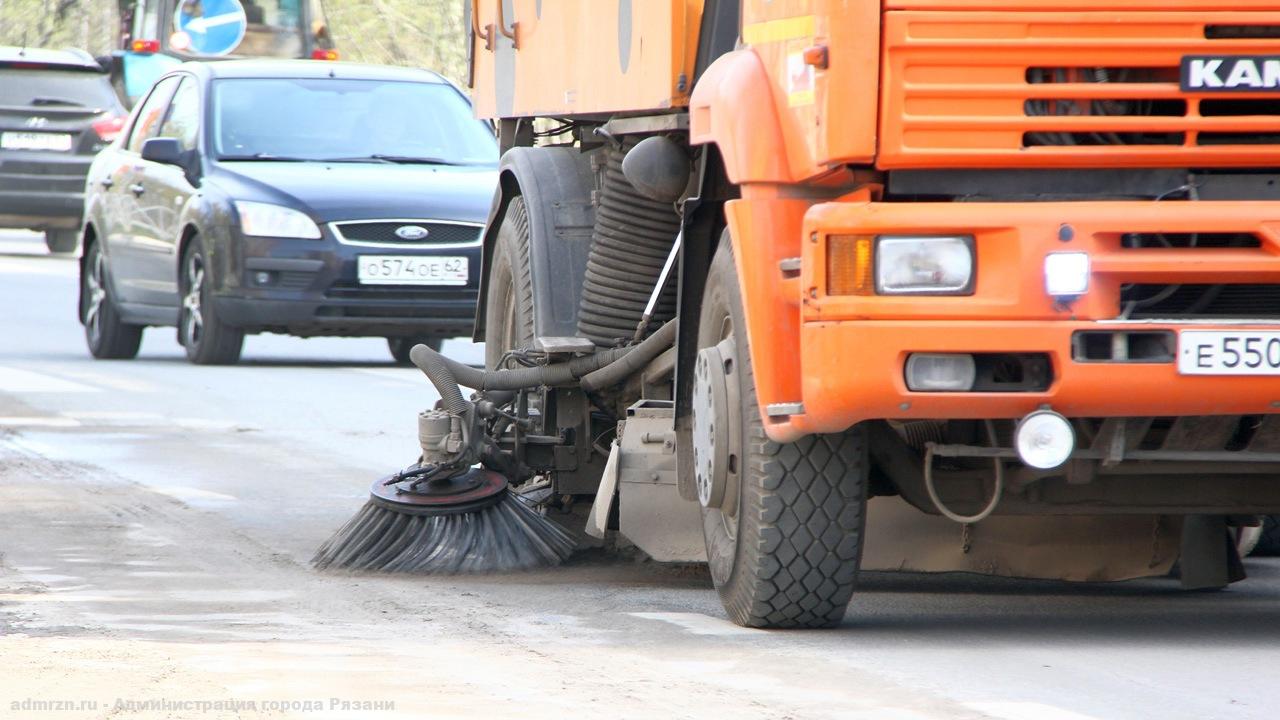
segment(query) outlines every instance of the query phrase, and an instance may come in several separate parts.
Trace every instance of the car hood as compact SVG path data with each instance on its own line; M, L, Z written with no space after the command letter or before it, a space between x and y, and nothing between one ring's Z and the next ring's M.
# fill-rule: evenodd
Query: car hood
M385 218L408 219L440 219L483 223L487 218L497 178L497 168L492 167L303 162L220 162L209 178L234 199L280 204L305 212L318 222Z

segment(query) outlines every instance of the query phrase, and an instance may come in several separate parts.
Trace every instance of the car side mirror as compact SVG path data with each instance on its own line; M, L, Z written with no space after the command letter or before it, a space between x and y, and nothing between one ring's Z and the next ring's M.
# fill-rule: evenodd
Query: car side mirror
M144 142L141 149L141 156L143 160L182 167L185 169L187 157L181 146L180 142L175 138L162 138L150 138Z

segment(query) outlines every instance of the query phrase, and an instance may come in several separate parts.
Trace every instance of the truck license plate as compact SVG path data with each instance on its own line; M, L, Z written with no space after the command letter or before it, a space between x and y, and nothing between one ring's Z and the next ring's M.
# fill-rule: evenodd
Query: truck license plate
M468 278L468 258L457 256L407 256L385 255L362 255L357 258L358 279L361 284L372 285L436 285L455 286L466 285Z
M1254 331L1218 331L1184 330L1179 335L1178 370L1180 374L1193 375L1280 375L1280 332Z
M15 150L37 150L66 152L72 150L72 135L65 133L0 132L0 149Z

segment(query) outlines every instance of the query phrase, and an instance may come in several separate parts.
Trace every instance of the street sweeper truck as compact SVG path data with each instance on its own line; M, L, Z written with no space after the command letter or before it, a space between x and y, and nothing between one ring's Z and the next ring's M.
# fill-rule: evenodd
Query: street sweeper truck
M1230 533L1280 509L1280 29L1278 0L477 0L469 5L471 84L478 114L495 122L505 154L483 246L483 292L474 337L486 343L487 369L462 366L420 345L412 357L445 399L419 417L420 460L375 484L370 505L319 554L320 565L429 572L514 568L558 562L581 540L562 528L636 546L658 561L706 562L729 618L748 627L820 627L840 622L863 567L1087 580L1167 575L1176 562L1184 587L1222 587L1244 575Z

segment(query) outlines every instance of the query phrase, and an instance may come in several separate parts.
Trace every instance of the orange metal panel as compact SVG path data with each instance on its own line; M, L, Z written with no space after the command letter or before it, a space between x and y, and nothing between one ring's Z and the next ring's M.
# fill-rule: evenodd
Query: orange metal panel
M718 143L728 177L733 183L792 182L797 179L790 164L773 92L764 66L754 50L747 49L730 53L720 58L709 67L695 89L690 104L690 141L693 145ZM803 167L799 172L808 174L809 170Z
M1280 402L1280 377L1247 377L1179 376L1174 364L1074 363L1071 358L1071 336L1074 331L1108 329L1099 323L1079 321L966 321L890 320L882 321L805 323L801 329L804 414L765 427L773 440L788 441L807 433L837 431L868 418L937 419L1017 418L1045 405L1070 417L1102 417L1250 414L1274 414ZM1048 352L1056 378L1051 387L1044 393L920 393L907 391L902 372L909 352ZM1177 329L1177 324L1142 324L1142 330ZM1241 329L1242 325L1196 325L1196 329ZM1280 325L1256 325L1269 330L1280 329Z
M803 305L805 320L865 319L1000 320L1023 319L1114 319L1120 314L1120 285L1127 283L1280 283L1280 204L1267 202L1066 202L1052 203L826 203L812 206L806 217L806 233L816 233L818 240L805 243L801 282L809 294ZM836 296L826 295L826 245L823 234L969 234L975 238L977 280L972 297ZM1044 291L1043 258L1047 253L1065 251L1089 253L1093 278L1089 292L1068 308L1058 307ZM1236 233L1256 235L1260 248L1121 248L1121 236L1127 233ZM1058 237L1063 226L1069 227L1072 240L1063 243Z
M691 85L703 0L471 0L480 35L491 34L490 49L483 38L473 36L474 98L477 116L485 118L548 116L657 110L687 105ZM508 35L499 29L501 19Z
M1135 327L1120 318L1120 286L1126 283L1280 282L1280 204L1259 202L903 203L845 202L818 203L788 198L764 187L753 187L727 209L741 276L760 405L803 402L805 412L780 421L765 417L769 437L783 442L811 432L832 432L865 419L1018 417L1046 403L1067 415L1096 416L1268 413L1280 406L1280 378L1182 377L1173 365L1073 363L1069 341L1074 330ZM964 297L830 296L825 293L825 234L963 233L975 236L977 281L974 295ZM901 375L908 352L1042 352L1051 355L1056 380L1045 393L908 393ZM1093 263L1090 290L1065 307L1054 302L1044 291L1043 256L1054 251L1089 251ZM1125 249L1120 236L1130 233L1253 233L1262 244L1260 248ZM802 257L800 278L789 279L778 264L787 257ZM1142 322L1142 329L1180 329L1176 322ZM1258 322L1222 326L1280 329L1280 323ZM1068 243L1060 240L1063 225L1072 229ZM1197 322L1196 329L1216 327Z
M1028 10L1054 11L1061 10L1102 10L1113 11L1136 10L1223 10L1223 3L1210 0L884 0L885 10L915 9L920 10L982 10L1005 11ZM1232 0L1230 9L1243 10L1280 10L1280 3L1276 0Z
M1182 8L1201 7L1204 3L1161 3L1161 11L1055 12L890 12L885 15L879 166L883 168L974 167L1105 167L1268 166L1280 162L1280 144L1256 137L1259 133L1280 133L1280 116L1260 107L1253 115L1216 115L1204 105L1223 96L1180 92L1177 72L1182 56L1202 54L1280 54L1280 39L1208 39L1207 25L1280 25L1280 3L1273 2L1233 4L1254 11L1186 12ZM1098 144L1098 138L1115 138L1117 133L1140 133L1155 144ZM1114 102L1138 99L1160 107L1157 112L1119 111ZM1089 101L1113 103L1105 114L1081 114ZM942 2L929 5L965 8L978 3ZM1155 8L1158 4L1129 2L1121 5ZM1267 96L1238 93L1231 100ZM1010 3L1016 7L1042 7L1033 3ZM1105 75L1097 76L1091 68L1106 68Z
M742 39L761 59L770 83L790 173L798 180L825 172L831 164L842 162L870 163L875 156L877 76L879 45L879 8L876 2L849 2L845 0L773 0L745 0L742 11ZM826 67L805 62L806 50L825 48Z

